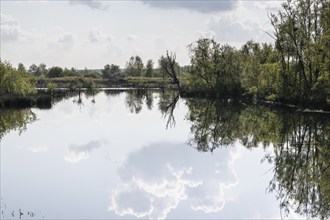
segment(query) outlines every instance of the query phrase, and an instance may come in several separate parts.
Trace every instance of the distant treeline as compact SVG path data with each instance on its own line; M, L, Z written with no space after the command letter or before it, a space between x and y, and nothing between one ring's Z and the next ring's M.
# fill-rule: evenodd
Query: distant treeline
M106 64L102 70L80 70L57 67L46 68L46 64L32 64L27 70L22 63L16 69L6 62L0 62L0 94L10 93L22 95L33 93L36 81L40 79L72 77L83 83L72 86L79 87L85 85L95 88L95 80L106 80L140 78L155 78L172 79L182 95L199 96L218 98L231 97L246 97L310 107L329 109L330 103L330 2L326 0L289 0L282 4L282 10L276 14L270 14L269 18L275 32L268 34L274 38L274 44L256 42L252 40L248 41L239 49L226 44L221 45L213 39L202 38L188 46L191 60L190 65L182 67L176 62L176 54L168 52L158 60L158 67L155 67L153 60L148 60L145 65L140 56L133 56L128 60L124 70L114 64ZM48 87L52 89L58 85L50 83Z

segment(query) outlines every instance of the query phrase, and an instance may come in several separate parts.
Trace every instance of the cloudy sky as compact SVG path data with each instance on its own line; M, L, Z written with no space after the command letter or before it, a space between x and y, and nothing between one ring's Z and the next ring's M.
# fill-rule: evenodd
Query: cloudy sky
M131 55L140 55L145 63L149 58L155 61L168 50L175 52L180 65L185 65L189 63L189 54L186 46L202 37L210 37L221 43L227 43L233 46L239 47L245 42L251 39L262 42L272 42L272 40L265 32L273 32L266 13L279 11L282 0L273 1L221 0L182 1L174 0L158 1L145 0L123 1L89 1L85 0L41 1L34 0L28 1L19 1L1 0L1 47L0 54L1 60L8 60L15 66L21 62L27 67L34 63L45 63L48 67L57 65L62 67L89 68L102 68L106 64L117 64L123 68Z

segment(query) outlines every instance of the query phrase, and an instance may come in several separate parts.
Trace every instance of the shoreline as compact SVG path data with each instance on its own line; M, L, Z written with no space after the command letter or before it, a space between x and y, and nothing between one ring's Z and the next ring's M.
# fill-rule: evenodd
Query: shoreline
M49 89L40 87L36 89L38 93L25 96L13 95L9 94L0 96L0 109L13 108L29 108L36 107L42 109L50 109L54 100L63 98L69 95L77 95L81 92L110 91L116 91L143 90L153 90L157 91L166 90L170 90L174 91L178 89L168 86L166 88L160 87L146 87L132 86L128 87L122 86L116 87L105 87L92 89L88 88L73 89L65 87L61 88L57 88L50 92ZM234 100L242 102L248 104L258 104L274 108L278 108L282 109L284 108L294 110L297 112L317 114L330 114L330 111L326 109L313 108L310 106L305 107L292 104L278 102L268 101L260 99L253 100L251 97L244 96L236 97L210 98L204 97L185 95L179 95L183 98L197 98L208 99L216 101L225 100Z

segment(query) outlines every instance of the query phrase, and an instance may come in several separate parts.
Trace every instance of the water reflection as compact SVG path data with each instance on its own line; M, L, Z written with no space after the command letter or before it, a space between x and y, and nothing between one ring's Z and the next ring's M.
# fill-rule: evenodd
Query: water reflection
M153 106L153 93L151 90L143 89L138 89L136 90L127 90L126 93L126 97L125 99L126 105L129 109L131 113L135 113L137 114L141 111L144 104L146 105L149 110L152 110Z
M320 117L317 121L313 115L296 114L294 118L292 115L284 114L280 120L279 132L277 138L271 140L274 145L274 156L266 158L274 164L274 178L271 180L269 190L277 192L281 207L283 207L286 213L289 212L289 208L294 206L297 212L312 217L319 217L324 220L330 216L330 159L330 130L328 117Z
M193 146L199 151L207 152L208 151L213 152L217 148L232 145L237 139L241 135L241 131L239 127L241 111L244 109L238 102L234 104L228 101L216 102L214 100L196 99L188 99L186 103L189 109L186 119L190 122L191 126L190 125L191 137L188 143Z
M174 115L174 111L176 106L179 99L179 94L175 92L163 91L160 93L159 108L158 108L162 114L163 118L167 121L166 124L166 128L170 127L174 127L176 123Z
M207 100L188 99L187 103L189 110L187 117L191 124L191 137L189 143L194 146L199 151L213 151L220 147L225 147L231 145L237 140L241 142L245 147L250 148L261 146L266 147L272 146L274 150L273 156L266 155L264 158L274 166L274 176L270 183L269 192L276 192L282 209L288 214L290 209L294 209L297 213L311 217L318 217L322 219L327 219L330 215L330 140L330 119L328 115L305 114L282 109L274 110L259 106L245 106L225 101L220 103Z
M128 215L145 218L156 219L165 219L173 209L177 208L182 201L188 203L191 210L207 213L215 213L221 211L224 207L228 198L226 192L231 188L236 186L239 181L235 171L232 166L237 159L237 153L232 149L227 149L218 154L216 160L209 155L200 156L193 151L189 151L182 145L167 143L162 143L144 147L140 151L130 154L125 163L119 168L118 172L122 183L117 186L111 193L111 203L108 209L121 216Z
M192 210L205 213L217 213L222 211L230 199L228 191L236 188L241 181L233 166L239 159L239 154L236 148L237 142L251 150L259 148L268 149L272 152L263 156L264 163L272 164L273 178L269 181L268 192L277 196L278 202L284 216L288 215L293 210L303 216L325 219L330 217L330 116L325 114L307 114L285 109L273 109L261 106L249 105L231 100L225 100L217 102L211 100L190 98L186 99L180 98L177 93L166 91L154 91L142 89L122 91L116 90L105 90L106 103L99 102L103 108L107 107L115 113L114 106L109 107L109 103L115 99L122 99L131 116L146 112L157 111L165 121L158 124L168 131L180 129L176 125L181 119L176 121L176 109L179 103L183 103L187 110L185 114L185 122L189 127L189 135L184 137L186 143L159 142L137 147L125 155L125 161L117 165L115 172L118 176L118 182L111 188L109 210L121 216L131 216L147 218L168 218L174 210L184 203ZM0 140L12 130L25 131L27 124L35 122L38 116L30 109L15 110L11 109L0 109ZM105 150L117 142L109 143L100 136L80 144L66 145L66 153L64 157L67 162L77 163L86 159L92 154ZM70 103L76 103L82 111L85 108L99 108L98 91L86 93L72 94L59 98L55 97L53 106L70 99ZM99 120L100 125L107 124L111 125L112 119L108 114L108 121ZM111 138L115 138L115 128L111 128ZM33 151L44 151L44 148L37 148ZM128 131L130 135L138 133L135 131ZM121 107L117 112L124 114ZM121 149L110 148L116 152ZM209 151L213 154L201 154ZM106 111L98 115L106 115Z
M10 210L8 209L6 204L1 197L1 203L0 207L1 213L1 219L8 219L9 216L14 219L32 219L39 218L40 220L40 212L38 215L36 212L23 210L19 208L18 210ZM42 218L44 218L43 216Z
M21 133L26 130L28 124L34 122L37 118L35 113L30 109L22 109L18 110L12 109L0 109L0 142L4 135L12 130L18 130L20 134Z
M77 163L82 160L87 159L89 158L90 154L90 152L94 150L95 149L102 147L103 145L107 143L107 141L103 140L98 140L94 141L90 141L89 143L81 145L70 145L69 147L69 151L68 155L64 157L65 160L71 163Z
M212 152L216 149L231 146L237 141L249 148L254 148L260 146L273 148L274 152L273 156L266 155L264 159L274 165L274 176L270 183L269 192L275 192L280 202L280 206L287 216L292 208L298 213L310 217L319 217L326 220L330 215L330 162L328 158L330 158L330 119L328 115L306 114L290 110L279 109L275 110L260 106L247 105L231 100L216 101L203 99L187 99L186 101L189 111L186 117L190 124L190 136L188 144L203 152ZM158 105L163 117L167 119L166 128L175 126L174 112L179 96L174 93L163 93L160 96ZM142 91L131 91L127 96L126 102L131 112L139 113L147 94ZM135 215L140 217L151 214L146 212Z

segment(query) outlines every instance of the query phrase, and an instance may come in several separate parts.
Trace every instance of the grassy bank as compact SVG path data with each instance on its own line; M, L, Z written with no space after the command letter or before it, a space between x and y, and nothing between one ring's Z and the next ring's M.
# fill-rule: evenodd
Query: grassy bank
M176 88L176 86L173 81L173 80L167 77L163 78L161 77L127 77L126 76L125 81L126 79L130 87L139 88Z
M36 80L36 88L48 88L51 83L56 88L66 88L74 90L81 88L93 89L96 88L118 88L120 87L129 88L174 88L175 85L170 78L165 77L164 79L161 77L129 77L121 78L103 79L99 79L76 77L61 77L57 78L40 78Z

